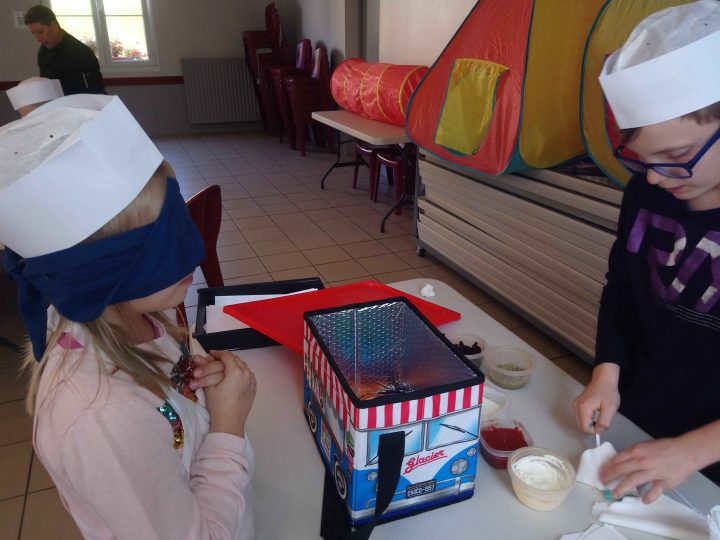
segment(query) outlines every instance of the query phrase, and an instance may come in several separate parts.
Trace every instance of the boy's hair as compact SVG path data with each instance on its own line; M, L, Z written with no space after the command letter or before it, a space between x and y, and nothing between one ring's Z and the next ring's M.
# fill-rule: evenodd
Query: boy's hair
M716 119L720 119L720 101L713 104L693 112L681 116L681 118L694 120L697 124L705 124ZM621 144L626 145L634 140L638 135L642 127L637 127L620 130L620 138Z
M37 23L48 25L53 22L57 23L57 19L53 11L48 7L41 5L36 5L27 10L24 17L24 24L27 25Z
M85 339L83 351L91 350L97 354L101 372L108 376L117 371L124 371L139 385L161 398L167 395L171 383L160 365L165 361L177 361L132 344L126 329L111 322L101 316L97 319L86 323L74 323L83 327ZM153 222L158 216L163 205L168 176L175 176L168 162L163 162L136 198L122 212L83 242L88 243L135 229ZM38 363L28 345L23 368L32 370L27 402L27 410L32 415L35 409L39 382L47 363L47 357L57 345L63 334L72 323L60 315L57 328L53 330L48 338L46 352ZM166 316L158 312L149 315L158 321L173 338L180 340L184 338L185 332ZM53 385L61 381L64 375L72 372L73 366L64 369L69 349L52 375ZM113 366L109 372L105 366L104 360ZM122 309L121 303L108 309Z

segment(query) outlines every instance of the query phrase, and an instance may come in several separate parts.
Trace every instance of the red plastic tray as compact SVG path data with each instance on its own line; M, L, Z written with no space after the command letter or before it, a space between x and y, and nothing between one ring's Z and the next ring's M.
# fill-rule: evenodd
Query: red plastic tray
M223 311L289 348L302 354L303 350L303 316L304 312L401 296L410 300L435 326L460 319L460 313L432 303L390 287L373 281L364 281L347 285L299 294L285 296L271 299L225 306Z

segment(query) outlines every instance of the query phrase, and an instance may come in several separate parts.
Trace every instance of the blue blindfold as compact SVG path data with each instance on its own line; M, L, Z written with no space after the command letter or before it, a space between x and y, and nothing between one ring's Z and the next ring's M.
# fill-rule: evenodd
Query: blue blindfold
M51 303L66 319L81 323L97 319L109 305L145 297L173 285L192 272L205 259L202 239L190 216L175 179L168 178L166 193L162 209L156 221L147 225L121 234L38 257L24 258L7 248L6 265L9 276L17 282L20 313L27 329L36 359L41 359L46 349L47 309Z

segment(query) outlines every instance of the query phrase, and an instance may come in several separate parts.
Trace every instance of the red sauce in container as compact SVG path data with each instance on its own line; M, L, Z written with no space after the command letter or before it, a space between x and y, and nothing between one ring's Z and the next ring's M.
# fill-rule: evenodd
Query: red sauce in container
M522 425L517 422L506 425L498 425L495 421L491 421L488 425L483 426L481 430L481 440L480 449L483 456L488 463L494 468L503 469L507 468L507 461L510 454L516 449L528 446L531 442L527 434Z

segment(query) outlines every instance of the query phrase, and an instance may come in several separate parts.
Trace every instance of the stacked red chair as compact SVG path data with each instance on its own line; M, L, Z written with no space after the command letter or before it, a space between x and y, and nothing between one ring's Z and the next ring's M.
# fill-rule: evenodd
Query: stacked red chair
M274 93L272 85L272 80L269 70L272 65L286 65L290 64L289 48L280 23L279 14L273 1L265 8L265 15L266 29L262 31L249 31L243 32L243 40L245 52L246 63L253 81L254 92L261 112L265 132L274 133L278 128L278 115L274 105Z
M290 76L301 76L310 77L311 71L312 48L310 39L304 39L296 46L296 58L294 66L273 66L270 68L275 96L275 101L279 115L281 126L279 130L279 142L283 143L283 133L285 136L291 149L295 149L295 130L289 103L289 98L284 85L284 78Z
M301 155L305 156L308 127L314 127L315 139L318 146L324 146L325 140L325 131L324 126L314 125L311 116L313 111L329 110L334 108L334 103L330 93L330 75L327 49L323 46L319 46L313 51L311 73L310 77L292 76L284 78L284 84L287 91L294 125L296 133L296 143ZM327 138L332 145L332 137Z

